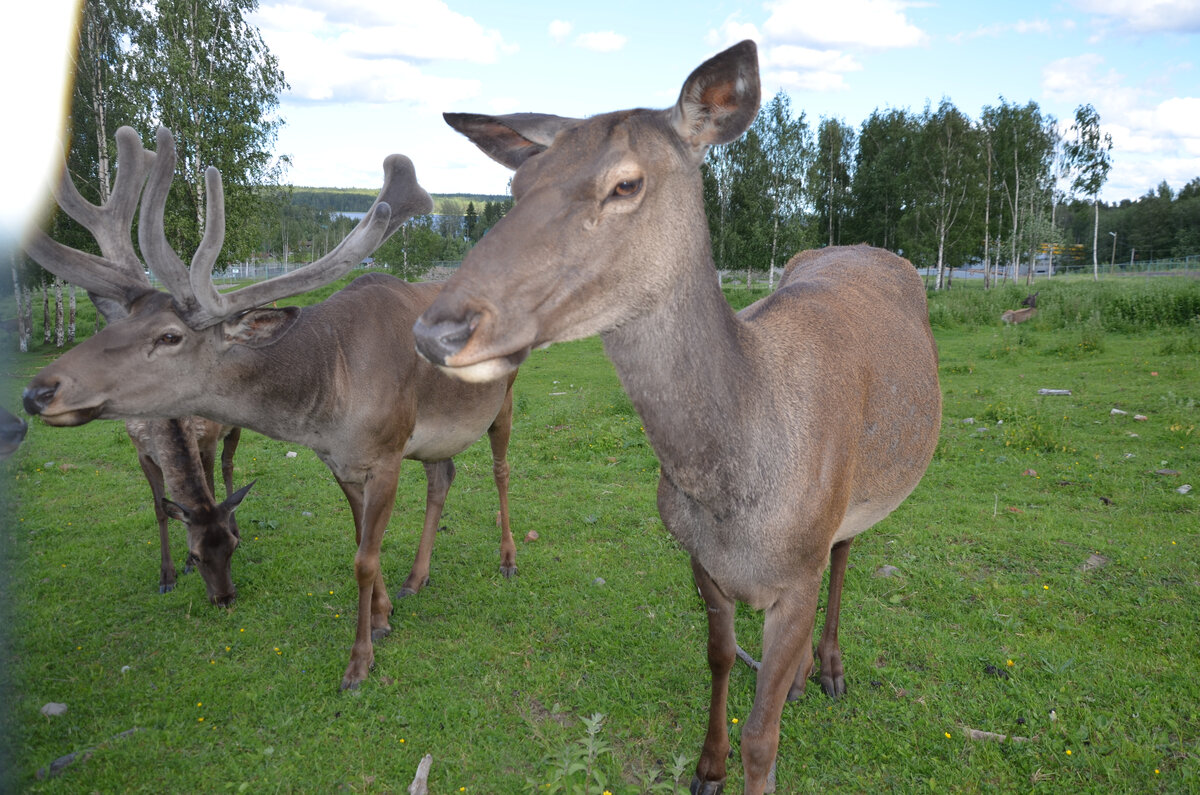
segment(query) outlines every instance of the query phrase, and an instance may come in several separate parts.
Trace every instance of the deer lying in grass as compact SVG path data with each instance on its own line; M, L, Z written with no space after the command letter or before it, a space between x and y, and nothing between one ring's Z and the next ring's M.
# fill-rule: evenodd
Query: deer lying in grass
M1023 309L1007 310L1001 314L1001 319L1005 325L1009 325L1022 323L1032 318L1036 313L1036 303L1038 292L1026 296L1022 301Z
M784 700L800 695L814 666L812 635L824 568L831 570L825 625L816 651L822 688L832 697L846 691L838 638L840 598L851 541L896 508L917 485L933 454L941 418L937 363L922 280L909 262L883 250L859 246L802 253L791 260L776 292L734 315L715 280L699 170L709 146L732 142L748 128L760 103L756 47L748 40L714 57L693 72L672 109L620 111L581 120L535 114L500 116L446 114L447 121L499 162L513 169L514 208L475 246L414 329L418 348L426 358L464 379L492 379L512 373L534 347L599 333L662 464L657 503L666 527L691 554L694 578L707 605L712 692L707 733L691 792L712 794L722 789L730 747L726 709L730 670L735 661L734 612L736 600L766 611L762 662L752 711L740 730L745 793L763 793L773 770Z
M135 285L106 263L39 237L29 252L49 270L105 296L131 291L129 317L110 325L42 370L25 389L25 407L52 425L78 425L94 419L196 414L310 447L332 471L351 507L357 545L354 569L359 591L356 637L341 688L355 687L365 679L374 659L372 641L388 633L392 605L381 574L380 548L393 506L401 462L411 458L423 462L428 482L425 524L414 564L400 594L416 593L428 579L434 536L454 471L453 458L487 431L492 446L494 479L500 496L502 574L516 573L515 549L508 520L506 453L511 430L513 373L486 384L461 384L417 357L410 327L442 288L442 284L410 284L383 274L365 275L324 301L307 307L264 308L261 304L315 287L348 272L410 216L431 211L432 201L418 184L408 159L395 154L385 161L386 183L375 205L350 235L323 259L292 273L220 295L213 286L210 269L221 247L224 219L219 172L208 169L208 223L189 272L165 240L162 213L175 162L173 138L160 129L156 154L131 145L121 151L121 170L130 169L129 192L146 182L137 232L146 264L169 288L169 294ZM137 197L115 193L113 201L134 201Z

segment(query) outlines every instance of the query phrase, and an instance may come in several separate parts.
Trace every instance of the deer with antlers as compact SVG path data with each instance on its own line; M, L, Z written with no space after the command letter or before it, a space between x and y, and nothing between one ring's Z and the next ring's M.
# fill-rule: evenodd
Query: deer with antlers
M452 458L487 432L493 452L493 473L500 500L502 574L516 574L515 550L508 519L508 444L511 431L513 373L484 384L462 384L417 357L410 327L443 287L440 283L410 284L383 274L364 275L326 300L308 307L267 308L263 304L324 284L349 271L409 217L431 211L432 201L417 182L409 159L394 154L385 160L385 184L374 205L354 230L324 258L289 274L220 294L212 284L212 267L221 246L224 220L220 175L214 168L206 172L208 202L205 234L188 270L163 234L163 210L175 163L173 136L160 128L156 153L142 149L133 130L118 133L120 167L112 205L134 205L145 182L137 230L145 264L166 284L168 293L133 284L120 267L37 236L26 248L46 268L101 295L117 296L131 305L129 316L107 327L40 371L24 390L25 409L53 425L78 425L95 419L196 414L310 447L332 471L350 505L358 548L353 566L359 594L356 636L341 687L347 689L363 682L374 662L373 641L388 633L392 604L380 570L381 543L394 504L400 466L405 458L423 462L428 483L425 520L416 558L399 595L416 594L428 581L434 535L455 471ZM131 212L114 212L99 234L127 237ZM56 194L60 202L74 189L65 175Z
M941 420L937 362L922 281L909 261L866 246L827 248L794 256L776 292L736 314L730 309L714 276L699 168L710 146L732 142L750 126L760 103L756 48L749 40L711 58L689 76L673 109L629 110L579 120L539 114L496 116L445 114L448 122L496 160L512 169L515 206L472 250L414 329L419 352L447 372L469 380L503 378L537 346L599 334L662 465L657 502L665 525L691 555L694 578L707 606L712 689L707 732L691 792L716 794L724 784L729 746L726 711L730 671L736 658L735 601L765 610L763 649L753 708L740 733L745 793L763 793L772 779L784 702L801 694L814 664L812 639L823 570L831 568L825 623L816 652L822 688L834 698L846 690L838 636L840 601L850 545L856 536L892 512L914 490L932 457Z

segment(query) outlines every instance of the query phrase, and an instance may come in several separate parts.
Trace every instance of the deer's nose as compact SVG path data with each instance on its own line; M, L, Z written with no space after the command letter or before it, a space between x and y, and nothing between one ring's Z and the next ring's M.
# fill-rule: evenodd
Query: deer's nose
M475 326L475 316L459 320L444 320L427 325L422 317L417 320L413 329L417 351L426 359L436 365L444 365L449 357L460 351L470 338Z
M30 415L40 415L53 400L59 387L58 383L25 387L23 393L23 406Z

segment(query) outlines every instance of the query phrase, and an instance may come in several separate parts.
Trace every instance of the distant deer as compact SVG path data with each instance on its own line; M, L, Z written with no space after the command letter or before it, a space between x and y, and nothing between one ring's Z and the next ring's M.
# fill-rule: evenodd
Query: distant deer
M0 406L0 460L6 460L19 447L27 432L27 424Z
M310 447L332 471L350 505L358 548L354 568L359 591L356 637L341 688L355 687L366 678L374 659L372 640L387 635L392 604L381 575L380 548L393 506L401 461L414 458L424 464L428 485L424 528L415 561L399 595L415 594L427 582L435 532L454 473L453 458L487 431L492 446L493 473L500 499L502 574L516 574L515 549L508 520L506 452L511 431L513 373L487 384L461 384L416 356L410 327L442 288L442 284L410 284L383 274L364 275L323 302L307 307L264 308L262 304L330 282L355 266L408 218L432 210L432 201L416 182L411 162L396 154L385 160L386 181L378 200L357 227L329 255L297 271L223 294L215 290L210 273L222 243L224 217L220 175L214 168L207 171L208 203L205 236L188 270L170 247L163 232L163 210L176 159L170 132L159 130L157 153L142 150L134 132L118 132L121 167L111 204L134 203L145 181L138 226L139 242L146 264L170 289L170 295L135 284L111 264L37 236L29 245L30 254L49 270L105 296L130 292L131 315L102 330L39 372L24 391L25 407L51 425L78 425L94 419L196 414ZM65 175L57 198L74 189ZM130 234L125 226L106 230L114 236Z
M917 485L934 452L942 407L923 282L910 262L880 249L858 246L801 253L790 261L777 291L735 315L715 280L699 169L710 146L732 142L752 124L760 96L755 44L746 41L715 56L691 73L671 110L625 110L581 120L535 114L496 116L445 114L448 123L510 169L515 206L473 249L413 330L422 356L469 381L511 374L534 347L599 334L662 464L657 503L665 525L691 555L694 578L707 605L712 693L707 733L691 792L714 793L722 789L730 747L726 715L729 675L735 659L735 601L766 610L761 667L752 711L740 730L746 793L763 793L773 772L784 700L799 696L814 665L812 635L823 569L831 569L825 625L817 650L822 688L834 698L846 690L837 632L843 582L851 540L894 510Z
M1007 310L1001 314L1001 319L1005 325L1009 325L1022 323L1032 318L1036 313L1036 303L1037 297L1040 291L1028 295L1022 301L1023 309Z

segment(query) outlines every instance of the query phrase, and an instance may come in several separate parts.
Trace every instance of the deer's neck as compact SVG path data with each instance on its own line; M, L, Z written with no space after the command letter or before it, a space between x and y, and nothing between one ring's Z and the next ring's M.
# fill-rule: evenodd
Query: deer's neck
M320 449L330 429L340 424L348 394L343 346L349 343L331 330L331 325L313 319L307 309L294 328L272 344L260 348L234 347L220 366L229 375L214 379L213 402L205 415L226 423L246 427L270 437Z
M639 415L662 466L663 477L681 491L719 515L746 498L759 468L758 441L768 429L770 413L754 386L760 377L752 334L736 316L723 297L706 247L703 258L648 312L603 335L605 349Z
M145 431L155 439L157 451L157 460L163 473L164 484L171 499L194 510L214 504L214 497L209 489L194 430L190 427L188 418L150 420Z

